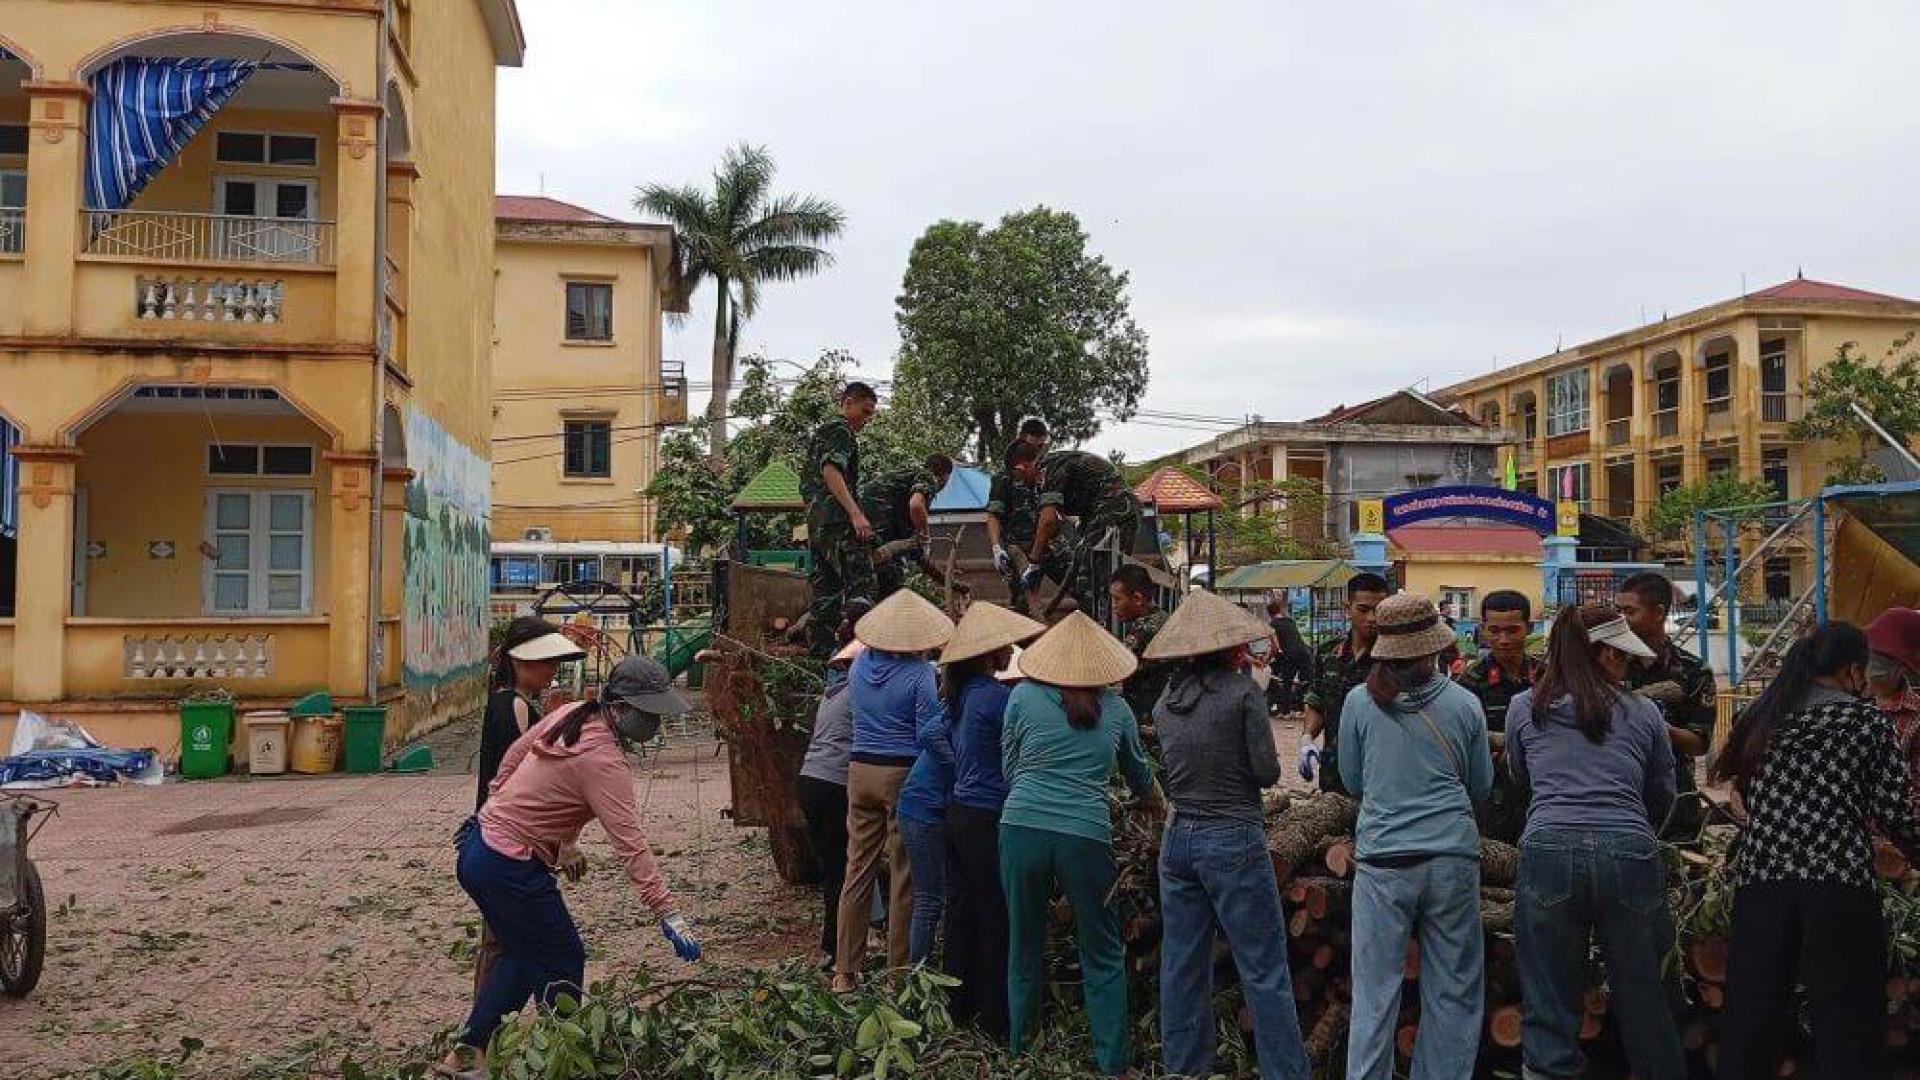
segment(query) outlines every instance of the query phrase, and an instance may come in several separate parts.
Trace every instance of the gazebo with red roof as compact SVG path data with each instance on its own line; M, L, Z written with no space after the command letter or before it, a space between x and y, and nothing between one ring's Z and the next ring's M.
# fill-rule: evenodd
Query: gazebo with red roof
M1157 515L1179 514L1186 518L1187 565L1191 566L1197 553L1196 537L1191 526L1192 515L1201 512L1207 514L1207 564L1210 583L1216 570L1216 537L1214 511L1224 508L1225 503L1202 483L1174 466L1163 466L1135 486L1134 492L1144 505L1152 506Z

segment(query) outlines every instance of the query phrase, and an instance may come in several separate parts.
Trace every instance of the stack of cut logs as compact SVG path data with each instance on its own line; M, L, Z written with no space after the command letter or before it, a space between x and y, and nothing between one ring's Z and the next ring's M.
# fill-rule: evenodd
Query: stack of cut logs
M1328 793L1269 796L1267 807L1269 853L1284 903L1293 986L1309 1056L1318 1077L1343 1076L1350 1005L1351 900L1355 862L1353 835L1358 806L1354 800ZM1718 1012L1724 1007L1726 970L1724 837L1701 853L1669 858L1668 876L1686 968L1688 1010L1683 1029L1684 1044L1712 1067L1717 1057ZM1481 919L1487 935L1483 1066L1517 1073L1523 1011L1513 937L1519 852L1514 846L1483 839L1481 854ZM1130 951L1130 967L1143 1001L1156 999L1160 930L1155 880L1159 823L1125 813L1116 819L1116 845L1122 873L1113 893ZM1911 940L1915 927L1889 926L1898 946L1908 949L1904 967L1889 983L1888 1043L1897 1062L1912 1058L1907 1043L1920 1025L1920 941ZM1891 917L1902 904L1911 918L1920 917L1920 880L1887 850L1880 868ZM1585 992L1581 1039L1597 1050L1609 1034L1609 998L1602 964L1589 965L1595 984ZM1419 1033L1419 951L1410 947L1396 1044L1404 1065ZM1231 970L1223 941L1215 944L1219 971ZM1599 1056L1619 1061L1616 1038ZM1790 1075L1802 1066L1790 1058L1781 1075ZM1250 1017L1240 1009L1241 1029L1250 1033ZM1910 1068L1896 1075L1911 1080L1920 1075Z

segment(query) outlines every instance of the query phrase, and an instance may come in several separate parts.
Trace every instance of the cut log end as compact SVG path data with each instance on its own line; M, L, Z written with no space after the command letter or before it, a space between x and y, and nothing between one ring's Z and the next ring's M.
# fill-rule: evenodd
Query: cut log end
M1487 1025L1489 1038L1495 1045L1509 1049L1515 1048L1521 1045L1522 1011L1518 1005L1509 1004L1498 1008L1489 1013Z
M1701 979L1714 983L1725 983L1729 948L1725 939L1717 937L1703 937L1693 943L1688 952L1695 972Z

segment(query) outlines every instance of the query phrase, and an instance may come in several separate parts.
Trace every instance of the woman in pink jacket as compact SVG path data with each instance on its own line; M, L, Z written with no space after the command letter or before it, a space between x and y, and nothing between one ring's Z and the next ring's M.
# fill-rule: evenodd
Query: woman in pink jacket
M662 932L683 960L698 960L702 948L683 916L674 913L673 898L659 871L640 822L634 799L633 776L625 751L628 744L650 740L658 731L661 716L688 711L664 667L645 656L629 656L614 667L597 700L570 704L542 720L511 745L481 809L457 835L457 876L505 950L479 990L459 1042L467 1052L449 1065L484 1068L484 1050L503 1017L523 1007L533 996L546 1006L564 989L577 993L584 977L585 948L555 882L556 869L577 878L580 868L563 861L587 821L598 819L620 855L642 901L661 918Z

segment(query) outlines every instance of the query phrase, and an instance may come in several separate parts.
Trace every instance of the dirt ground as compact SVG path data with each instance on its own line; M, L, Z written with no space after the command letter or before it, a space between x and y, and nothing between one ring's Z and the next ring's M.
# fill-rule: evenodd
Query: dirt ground
M30 1000L0 1002L0 1079L44 1080L144 1053L172 1052L186 1036L206 1043L197 1074L226 1080L331 1074L348 1049L361 1061L386 1059L461 1021L469 1004L477 915L453 879L451 834L473 807L472 736L461 728L432 739L439 767L433 775L247 779L54 793L61 809L33 845L53 913L46 975ZM724 756L705 741L676 745L638 769L635 788L655 850L718 965L746 965L815 954L818 903L814 889L786 886L774 874L763 830L734 828L721 814L731 803ZM589 947L589 980L645 967L666 972L680 967L639 904L596 824L582 838L593 865L585 881L562 887ZM1291 784L1298 724L1276 721L1276 741Z
M0 1000L0 1077L45 1080L145 1051L170 1051L186 1036L204 1041L203 1074L224 1078L330 1075L347 1048L362 1061L418 1045L463 1018L470 999L476 913L453 879L451 837L474 803L470 740L457 733L434 740L442 768L432 775L243 780L56 792L61 808L32 846L53 913L46 974L28 1001ZM785 887L773 873L763 830L736 829L720 814L731 802L724 759L710 741L676 746L639 769L635 787L656 852L717 963L740 965L811 953L816 934L814 890ZM646 967L668 972L680 966L639 903L596 824L582 838L592 864L586 880L563 887L589 948L589 979Z

